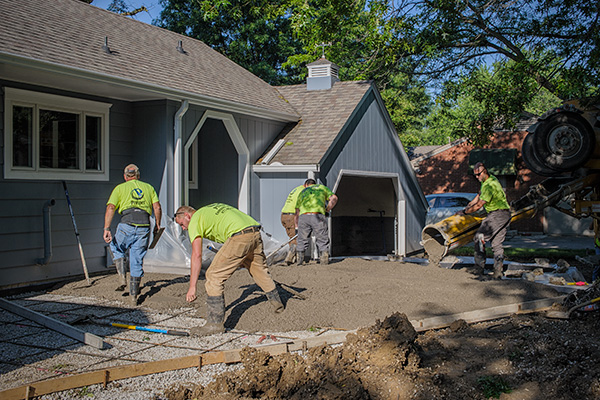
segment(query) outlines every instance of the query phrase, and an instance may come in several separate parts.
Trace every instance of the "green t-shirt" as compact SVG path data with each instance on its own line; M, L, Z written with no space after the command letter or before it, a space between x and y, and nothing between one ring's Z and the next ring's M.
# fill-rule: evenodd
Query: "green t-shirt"
M511 209L507 201L505 193L500 183L496 177L491 174L488 179L483 182L481 186L480 199L486 202L484 206L486 212L490 212L501 209Z
M197 210L193 215L188 226L190 241L192 242L199 237L205 238L219 243L223 243L233 234L251 226L259 226L258 222L248 215L233 207L222 203L213 203Z
M305 186L301 185L293 189L289 194L281 211L283 213L295 213L296 209L296 207L297 199L299 195L304 188L304 187Z
M306 187L300 194L295 207L299 209L299 214L310 213L318 213L325 214L328 200L334 193L327 187L323 185L317 184Z
M153 209L152 204L159 202L158 197L153 187L149 184L136 179L124 182L116 186L112 192L106 204L110 204L114 205L119 213L132 208L137 208L147 212L151 216Z

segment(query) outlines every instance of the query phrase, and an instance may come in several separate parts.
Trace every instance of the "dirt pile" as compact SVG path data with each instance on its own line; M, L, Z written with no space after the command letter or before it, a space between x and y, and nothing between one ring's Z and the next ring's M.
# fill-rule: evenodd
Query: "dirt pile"
M271 356L255 349L244 349L242 355L243 369L237 372L224 375L205 387L171 389L166 392L167 397L173 400L201 398L230 399L256 398L269 399L304 399L308 398L331 399L408 399L412 396L398 397L398 393L412 394L418 391L429 399L438 393L434 386L429 386L425 391L418 377L421 360L419 354L420 350L416 343L417 333L404 314L396 313L371 327L358 330L356 334L348 335L347 341L343 346L335 347L321 346L309 350L305 356L297 354L286 354L279 356Z
M207 386L187 387L174 387L164 392L168 400L209 399L229 400L236 399L436 399L454 400L499 398L505 400L600 399L600 368L597 363L600 356L597 334L600 330L600 323L596 313L579 314L570 320L550 320L541 315L518 315L500 320L472 325L457 320L450 328L417 334L404 314L396 313L371 327L358 330L355 335L349 335L346 344L333 348L325 346L309 350L305 355L291 354L272 356L255 349L244 349L243 354L243 369L223 375Z

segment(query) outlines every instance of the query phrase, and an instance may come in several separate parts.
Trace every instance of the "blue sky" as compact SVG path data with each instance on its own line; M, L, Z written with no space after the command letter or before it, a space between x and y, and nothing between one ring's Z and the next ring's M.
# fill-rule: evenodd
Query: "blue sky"
M162 7L159 3L159 0L124 0L125 4L129 7L130 10L134 10L143 6L145 6L148 10L148 12L143 12L136 14L133 18L146 23L151 24L152 20L158 18ZM111 2L111 0L93 0L91 4L94 6L105 9L107 9Z

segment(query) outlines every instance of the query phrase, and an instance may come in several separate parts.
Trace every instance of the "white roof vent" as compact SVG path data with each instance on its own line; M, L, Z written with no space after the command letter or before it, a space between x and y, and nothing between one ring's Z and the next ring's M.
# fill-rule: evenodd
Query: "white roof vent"
M334 83L339 80L338 73L340 67L323 57L318 60L307 65L308 71L307 90L327 90L332 88Z

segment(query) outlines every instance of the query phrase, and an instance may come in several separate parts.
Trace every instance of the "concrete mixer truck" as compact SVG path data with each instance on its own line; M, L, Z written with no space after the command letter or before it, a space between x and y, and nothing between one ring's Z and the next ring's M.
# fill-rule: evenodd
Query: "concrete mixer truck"
M571 101L549 111L540 117L536 123L528 128L528 133L523 142L522 149L523 160L529 169L542 176L549 177L537 185L533 186L525 196L511 203L511 222L524 218L532 217L547 207L554 207L563 212L576 218L591 217L600 222L600 104L585 104L581 101ZM432 225L426 225L422 232L422 243L431 263L436 264L452 249L470 243L484 216L471 215L463 216L455 215ZM561 207L557 205L562 200L568 200L569 208Z

